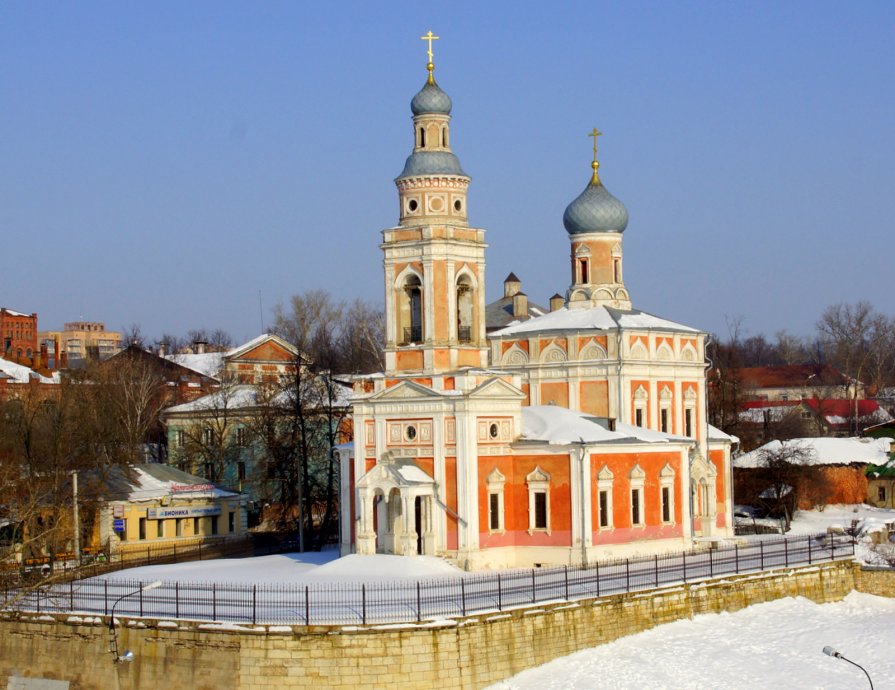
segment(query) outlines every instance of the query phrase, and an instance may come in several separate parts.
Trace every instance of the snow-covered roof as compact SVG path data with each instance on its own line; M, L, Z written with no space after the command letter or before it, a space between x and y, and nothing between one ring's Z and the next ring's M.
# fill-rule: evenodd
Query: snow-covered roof
M4 311L8 314L12 316L23 317L28 317L32 315L23 313L4 307L0 307L0 310Z
M197 497L222 498L238 496L238 493L224 490L206 480L181 471L167 465L155 464L145 464L134 467L136 479L129 482L131 490L128 495L128 500L136 502L157 500L175 493L178 497L187 498Z
M600 305L587 308L571 308L565 307L522 322L516 322L491 334L493 336L506 336L544 331L567 330L571 331L582 330L651 329L682 331L692 333L700 333L696 329L637 310L620 310Z
M0 359L0 375L14 380L19 383L28 383L32 377L37 377L41 383L59 383L59 375L56 371L52 377L43 376L38 373L29 367L1 358Z
M224 364L224 353L218 352L210 352L212 353L192 354L176 354L168 355L164 358L172 362L212 378L218 378Z
M687 442L693 440L618 422L614 432L603 426L596 417L557 406L556 405L522 407L522 440L545 442L560 445L579 443L645 442L652 443Z
M259 387L252 384L239 384L222 388L192 401L170 407L165 410L165 414L191 412L209 412L229 410L251 409L259 405L258 397ZM337 408L348 407L351 394L350 389L338 383L334 389L336 396L333 406ZM287 390L280 390L270 402L274 405L285 405L289 403L289 395Z
M727 441L733 443L739 443L740 439L734 435L728 434L720 429L712 425L708 425L708 440L714 440Z
M294 345L277 335L270 333L264 333L249 341L233 348L223 355L228 359L236 358L242 354L248 352L267 341L271 341L276 343L291 353L296 354L298 352Z
M750 452L739 456L733 459L734 468L754 468L764 466L767 453L779 453L788 447L800 451L799 458L800 464L817 465L833 465L866 464L882 465L887 462L892 438L828 438L800 438L783 441L774 440Z

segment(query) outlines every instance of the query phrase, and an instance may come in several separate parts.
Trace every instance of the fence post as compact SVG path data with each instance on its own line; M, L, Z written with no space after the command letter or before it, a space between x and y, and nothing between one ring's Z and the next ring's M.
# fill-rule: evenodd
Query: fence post
M599 561L595 565L596 589L596 595L599 599L600 595L600 582L599 565Z
M686 555L686 551L682 552L683 575L683 581L686 582L687 580L687 574Z
M108 615L108 580L104 580L104 615Z
M709 555L709 563L710 577L714 577L713 560L713 555L712 557L713 550L714 549L710 548L708 553Z
M760 568L763 572L764 568L764 554L763 541L759 541L760 549Z
M536 598L535 575L535 570L533 567L531 571L532 579L532 590L531 599L532 603L536 603Z
M735 549L735 573L739 575L739 565L738 548L738 544L734 543Z
M625 562L626 568L625 567L626 573L626 592L631 592L630 581L630 559L625 558Z
M179 619L179 581L175 581L175 617Z
M252 624L256 626L257 615L256 617L257 607L257 585L253 585L252 590Z
M655 554L654 559L655 586L658 588L659 584L659 571L658 558L658 554Z
M785 563L785 567L788 567L789 564L788 559L788 539L784 539L784 545Z
M213 610L212 615L213 621L217 621L216 608L216 583L212 583L213 606Z
M568 570L568 566L564 564L564 573L565 595L565 601L569 602L569 587Z
M308 626L310 625L309 612L309 587L307 584L305 587L305 615L306 625Z
M365 584L362 584L362 624L366 625L366 591Z
M74 586L73 588L74 579L73 579L69 581L70 587L70 611L74 611Z
M417 623L421 622L421 587L420 582L418 579L416 584L417 604Z
M140 588L139 593L139 606L140 616L143 617L143 585L142 581L139 581L138 584Z
M812 542L813 538L809 534L808 539L808 564L811 565L812 563Z
M461 578L460 582L461 588L461 594L462 614L465 618L467 614L466 604L465 587L465 580Z
M500 572L497 573L498 597L498 607L499 611L502 611L502 594L501 577Z

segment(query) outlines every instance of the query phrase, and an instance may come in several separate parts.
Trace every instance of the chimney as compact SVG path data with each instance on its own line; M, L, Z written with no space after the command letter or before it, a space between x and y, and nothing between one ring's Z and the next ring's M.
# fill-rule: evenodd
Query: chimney
M565 304L565 300L560 294L556 293L550 298L549 302L550 312L557 311L557 310L563 308Z
M196 354L205 354L206 350L207 341L197 340L194 344Z
M54 339L54 368L57 370L61 368L60 355L60 343L58 337Z
M512 296L513 302L513 316L516 318L528 318L528 299L526 294L520 291L516 291Z
M45 341L40 344L40 362L41 368L45 369L49 369L48 348L46 341Z
M158 350L158 356L163 359L166 355L166 351L165 344L164 342L159 345Z
M68 360L67 357L67 352L63 351L60 356L60 360L57 366L58 369L67 369Z
M515 274L511 272L504 281L504 298L512 297L521 290L521 282Z

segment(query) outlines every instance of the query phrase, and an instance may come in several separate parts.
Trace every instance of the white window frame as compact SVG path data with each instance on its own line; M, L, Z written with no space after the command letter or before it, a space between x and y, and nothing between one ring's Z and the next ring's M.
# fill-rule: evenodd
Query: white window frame
M674 486L675 472L671 465L667 463L660 472L660 519L663 525L675 525L675 503ZM668 491L668 506L669 520L664 520L664 512L662 509L664 506L663 493L666 488Z
M659 414L658 427L661 432L668 433L673 433L673 419L672 410L673 392L665 385L659 395ZM666 428L662 430L662 421L663 411L665 414L666 424Z
M550 504L550 475L538 466L531 473L526 476L526 481L528 489L529 501L529 526L528 533L530 535L536 532L544 532L551 535ZM545 527L536 527L536 502L535 495L539 493L545 493Z
M635 464L630 473L629 478L629 487L630 507L629 514L632 528L642 528L646 526L645 511L645 472L640 468L639 464ZM638 522L634 523L634 491L637 491Z
M496 466L488 476L486 480L488 498L487 509L487 515L489 534L503 534L505 530L504 490L506 478ZM491 496L496 494L498 503L498 526L496 529L492 527L491 518Z
M688 387L683 395L684 399L684 426L682 430L684 435L686 435L686 419L688 414L690 415L691 425L691 431L692 435L687 438L696 438L698 435L696 428L697 417L696 410L697 395L691 387Z
M639 385L634 394L634 417L632 420L632 424L637 426L637 411L641 411L641 419L642 423L639 428L648 428L648 421L647 408L649 396L643 385Z
M614 477L612 473L605 464L598 474L597 485L597 510L598 514L597 519L597 525L599 530L610 530L614 528L613 519L613 483ZM604 491L607 493L607 516L606 525L602 525L600 506L600 493Z

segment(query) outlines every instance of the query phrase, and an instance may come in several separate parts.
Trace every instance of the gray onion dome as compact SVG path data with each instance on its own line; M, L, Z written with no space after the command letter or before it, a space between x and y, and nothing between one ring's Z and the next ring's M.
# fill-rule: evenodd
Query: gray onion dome
M624 232L628 222L628 214L625 205L611 194L598 179L591 181L582 193L566 207L563 217L563 223L566 230L570 235L600 232Z
M450 97L433 81L427 82L424 86L414 97L411 102L411 109L414 116L429 114L433 114L450 115L452 104Z

